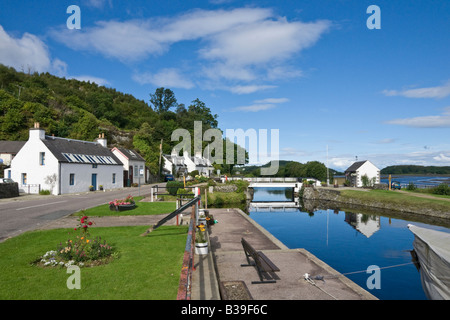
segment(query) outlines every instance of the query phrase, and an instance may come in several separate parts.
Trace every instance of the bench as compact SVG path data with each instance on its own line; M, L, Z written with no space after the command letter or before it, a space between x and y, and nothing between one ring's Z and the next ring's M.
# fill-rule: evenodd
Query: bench
M277 281L273 277L269 280L265 280L262 273L264 272L269 273L277 272L281 270L264 254L260 251L256 251L243 237L241 241L246 257L248 264L241 264L242 267L248 266L252 266L256 267L260 280L261 281L252 281L252 284L263 283L274 283ZM249 260L250 256L253 260L253 263Z

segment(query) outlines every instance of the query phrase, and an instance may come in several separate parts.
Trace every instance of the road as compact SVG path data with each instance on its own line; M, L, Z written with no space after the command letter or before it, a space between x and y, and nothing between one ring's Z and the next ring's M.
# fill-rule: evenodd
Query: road
M122 199L129 195L135 196L142 195L149 195L150 191L151 185L146 185L139 188L124 188L119 190L90 192L55 196L51 195L46 196L32 195L22 195L16 198L5 199L1 199L0 204L0 242L25 232L39 228L53 221L67 216L75 212L107 203L117 198Z

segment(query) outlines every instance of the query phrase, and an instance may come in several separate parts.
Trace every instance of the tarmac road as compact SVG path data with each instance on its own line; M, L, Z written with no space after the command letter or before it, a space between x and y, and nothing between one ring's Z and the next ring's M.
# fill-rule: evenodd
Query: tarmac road
M80 210L89 208L104 204L117 198L124 198L129 195L136 196L141 195L149 195L150 191L151 185L145 185L140 187L126 188L114 190L90 192L55 196L51 195L44 196L34 195L24 195L14 198L0 200L0 243L11 237L16 236L24 232L40 228L58 219L62 218Z

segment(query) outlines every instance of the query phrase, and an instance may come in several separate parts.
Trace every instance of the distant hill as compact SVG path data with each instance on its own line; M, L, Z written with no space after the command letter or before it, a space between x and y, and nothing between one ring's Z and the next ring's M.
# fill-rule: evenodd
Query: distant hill
M311 178L315 178L321 181L326 181L327 176L327 172L326 167L323 163L316 161L310 161L304 164L295 161L287 160L279 160L278 171L274 176L277 177L290 177ZM261 176L261 168L269 167L271 165L271 161L265 164L260 166L256 166L234 167L234 173L238 172L242 175L250 177L254 176L255 177ZM331 180L336 175L342 175L342 173L330 168L329 171L329 176Z
M450 166L429 166L407 165L395 165L393 166L389 166L381 170L381 174L440 174L438 175L446 174L450 174Z

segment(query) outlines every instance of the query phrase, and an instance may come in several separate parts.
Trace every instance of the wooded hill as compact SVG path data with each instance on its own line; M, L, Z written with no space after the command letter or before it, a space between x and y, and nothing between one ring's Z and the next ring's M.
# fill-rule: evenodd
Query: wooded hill
M381 170L381 174L426 174L424 175L433 174L441 175L446 174L450 174L450 166L429 166L407 165L395 165L393 166L388 166Z
M95 83L57 77L48 73L24 73L0 64L0 140L27 140L29 129L33 127L34 122L38 122L48 135L89 141L93 141L100 133L104 133L110 146L121 146L139 151L145 158L152 173L158 173L158 166L161 140L163 140L163 153L169 153L178 142L171 142L171 133L178 128L187 129L193 138L194 121L202 121L202 131L212 128L218 128L217 116L199 99L193 100L189 106L177 102L175 95L170 89L159 88L153 93L149 93L149 103L111 88L100 86ZM217 166L223 172L230 172L232 165Z

